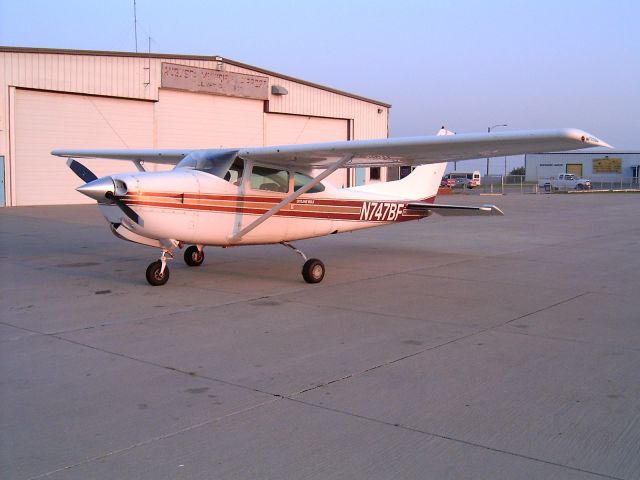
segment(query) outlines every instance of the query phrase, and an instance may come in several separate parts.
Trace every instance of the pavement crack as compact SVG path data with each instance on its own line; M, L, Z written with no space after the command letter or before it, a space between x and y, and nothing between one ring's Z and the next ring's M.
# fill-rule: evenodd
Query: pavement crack
M471 441L458 438L452 436L413 427L351 412L292 398L286 398L289 400L307 406L363 420L428 436L465 445L482 449L493 452L507 455L562 468L603 478L614 480L626 480L622 478L581 468L523 454Z
M114 455L121 454L137 448L141 447L195 430L224 420L271 404L283 398L275 395L274 398L256 405L249 406L203 422L185 427L175 431L160 435L105 453L47 472L30 477L28 480L34 480L47 477L57 473L88 464L95 461L100 461Z
M507 321L471 332L465 335L458 336L447 341L421 349L417 351L394 359L388 360L359 371L337 378L328 381L290 394L285 397L291 399L302 394L363 375L374 370L380 369L426 353L474 336L501 328L511 323L541 312L569 302L582 297L591 292L584 292L579 294L525 314L518 316Z
M512 319L495 326L489 328L487 330L496 329L522 319L536 314L550 309L564 304L580 298L587 295L591 294L593 292L586 291L573 296L569 298L564 299L553 304L549 305L528 313L524 314Z

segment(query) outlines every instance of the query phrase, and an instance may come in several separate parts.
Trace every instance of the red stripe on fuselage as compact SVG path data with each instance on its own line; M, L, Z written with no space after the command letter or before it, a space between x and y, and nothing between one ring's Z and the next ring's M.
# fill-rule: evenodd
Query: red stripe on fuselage
M413 211L405 207L407 201L386 201L298 198L274 215L286 217L360 221L387 223L414 220L428 216L430 212L420 211ZM265 213L281 201L284 197L270 196L203 194L187 193L181 194L161 192L145 192L141 194L128 195L120 198L128 205L224 213L235 214L261 215ZM419 201L427 203L433 203L436 197L430 197Z

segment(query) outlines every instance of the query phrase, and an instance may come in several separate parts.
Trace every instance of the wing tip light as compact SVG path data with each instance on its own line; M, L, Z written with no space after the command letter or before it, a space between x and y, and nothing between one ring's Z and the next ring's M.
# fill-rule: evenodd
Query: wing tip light
M570 139L576 140L591 147L615 148L613 146L591 134L582 130L576 129L567 129L566 134Z

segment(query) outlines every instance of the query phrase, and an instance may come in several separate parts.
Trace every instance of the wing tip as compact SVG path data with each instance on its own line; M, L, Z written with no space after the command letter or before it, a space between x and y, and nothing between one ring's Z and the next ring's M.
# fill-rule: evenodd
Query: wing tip
M562 134L566 138L586 145L586 148L594 147L615 148L606 142L587 132L579 129L573 128L562 129Z

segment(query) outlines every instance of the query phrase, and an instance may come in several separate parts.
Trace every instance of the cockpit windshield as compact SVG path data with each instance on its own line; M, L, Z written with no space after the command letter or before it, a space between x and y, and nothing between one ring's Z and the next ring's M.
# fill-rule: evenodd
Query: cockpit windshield
M204 150L192 152L176 165L175 169L187 169L196 170L211 174L223 179L235 185L240 185L244 174L245 160L237 156L238 151L216 152ZM290 189L290 178L293 177L293 187L295 192L313 180L308 174L300 172L257 165L253 165L250 178L250 185L252 189L275 191L285 193ZM318 183L305 193L322 193L326 189L322 183Z
M237 155L237 151L220 152L216 151L201 150L192 152L176 165L175 169L191 169L201 171L223 178L236 159Z

